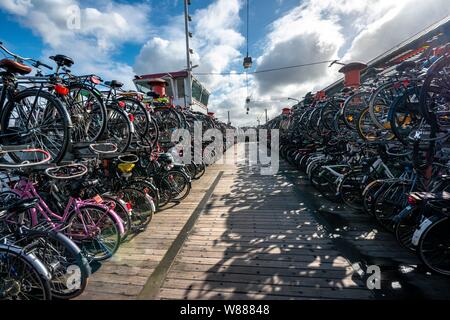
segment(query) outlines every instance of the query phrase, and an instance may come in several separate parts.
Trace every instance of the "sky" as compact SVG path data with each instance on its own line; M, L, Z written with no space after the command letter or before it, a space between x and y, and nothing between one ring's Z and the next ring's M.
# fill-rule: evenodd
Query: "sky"
M255 63L250 71L255 71L327 60L339 59L344 62L357 61L366 62L435 22L450 14L450 0L300 0L250 0L248 37L246 30L247 14L245 0L191 0L190 13L192 20L190 26L192 33L193 64L200 65L193 71L199 73L239 73L232 75L197 75L198 79L212 92L208 109L225 122L229 110L234 125L256 124L257 118L264 122L264 111L268 110L269 119L279 114L282 108L292 104L288 97L300 99L309 91L319 90L341 77L338 64L330 68L325 64L244 76L242 64L249 41L249 53ZM174 71L186 68L183 7L183 0L0 0L0 39L8 48L23 56L33 57L49 63L48 57L55 54L66 54L74 59L73 71L80 74L95 73L106 79L117 79L125 83L128 89L134 89L132 78L137 74ZM245 99L251 96L250 111L247 116Z

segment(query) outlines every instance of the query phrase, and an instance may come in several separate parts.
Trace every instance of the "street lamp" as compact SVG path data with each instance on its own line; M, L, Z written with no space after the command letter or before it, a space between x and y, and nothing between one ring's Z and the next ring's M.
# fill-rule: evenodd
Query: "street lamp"
M247 33L246 37L247 47L247 53L245 59L244 57L243 65L244 69L247 69L252 67L252 59L249 55L249 1L251 0L247 0L247 21Z
M251 57L247 55L244 59L243 63L243 67L246 69L251 68L252 66L252 59Z
M187 104L191 105L192 101L192 71L190 54L193 54L193 50L190 47L189 39L192 37L192 33L189 30L189 22L192 21L190 14L189 16L189 11L188 7L191 3L191 1L189 0L184 0L184 5L185 27L186 49L187 82L188 82L187 89L186 87L185 92L187 95L189 100L185 101L185 105L187 108Z

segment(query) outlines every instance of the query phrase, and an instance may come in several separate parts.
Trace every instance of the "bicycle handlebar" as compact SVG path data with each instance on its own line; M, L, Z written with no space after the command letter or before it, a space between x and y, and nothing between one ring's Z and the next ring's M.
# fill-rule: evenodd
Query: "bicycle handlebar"
M25 58L13 53L10 51L4 46L2 42L0 42L0 48L8 54L12 56L16 59L24 61L35 61L31 58Z
M39 68L41 66L42 66L50 70L53 70L53 67L50 66L39 61L33 60L31 60L35 62L35 64L33 64L34 67Z
M26 58L18 55L12 52L5 47L1 41L0 43L0 48L8 54L15 58L16 60L25 61L31 61L35 63L31 65L33 66L37 68L38 68L41 66L42 66L50 70L54 70L53 69L52 67L37 60L35 60L31 58Z

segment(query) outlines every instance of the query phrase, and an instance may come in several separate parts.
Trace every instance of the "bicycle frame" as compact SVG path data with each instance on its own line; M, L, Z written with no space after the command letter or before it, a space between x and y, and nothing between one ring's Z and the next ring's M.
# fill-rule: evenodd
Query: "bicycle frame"
M21 179L12 191L17 194L22 198L39 198L36 208L30 209L32 226L36 226L39 222L39 214L52 226L53 230L58 231L63 230L70 216L76 214L80 216L83 223L83 227L85 234L84 238L78 236L78 240L89 238L91 233L88 230L98 228L94 225L87 225L82 213L81 212L81 207L88 205L94 205L104 211L104 216L111 214L118 225L120 233L124 235L124 227L116 213L106 206L92 201L78 199L70 197L68 202L64 210L64 214L61 216L53 212L36 190L33 183L27 180ZM76 235L69 235L75 238L77 238ZM56 219L59 222L55 222Z

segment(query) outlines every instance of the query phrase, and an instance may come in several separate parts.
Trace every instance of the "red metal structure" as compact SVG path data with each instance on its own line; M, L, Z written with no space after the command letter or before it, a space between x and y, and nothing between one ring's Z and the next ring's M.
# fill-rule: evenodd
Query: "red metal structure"
M354 87L356 88L360 86L361 82L361 71L367 68L367 65L363 63L357 62L354 62L347 64L340 69L339 72L344 74L344 86L347 87Z

